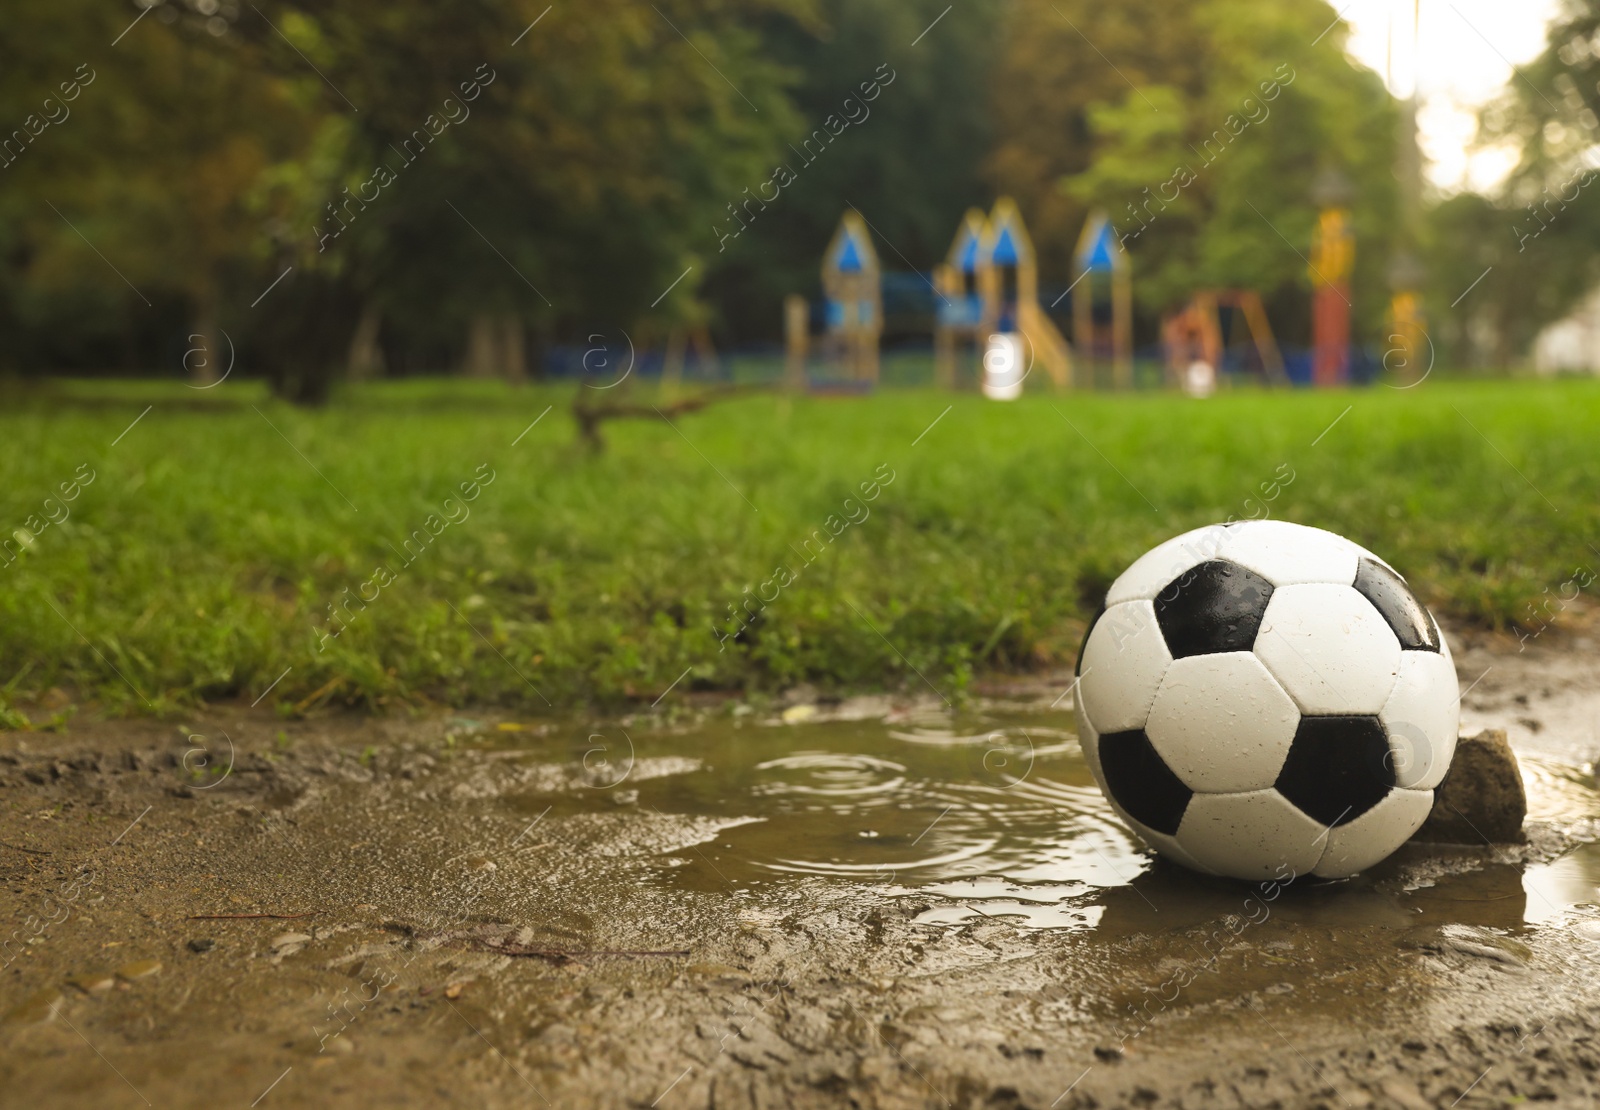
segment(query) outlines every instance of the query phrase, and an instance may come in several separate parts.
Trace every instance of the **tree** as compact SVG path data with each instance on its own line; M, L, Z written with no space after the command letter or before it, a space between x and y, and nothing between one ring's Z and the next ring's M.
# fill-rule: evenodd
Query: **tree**
M1318 38L1336 16L1321 0L1213 0L1177 8L1152 2L1097 6L1084 0L1024 1L1014 10L997 90L1000 134L990 162L990 178L1024 204L1047 265L1063 276L1082 221L1094 207L1108 212L1133 257L1136 296L1148 320L1205 286L1245 286L1262 291L1275 318L1298 324L1306 319L1307 257L1316 215L1311 196L1319 170L1335 166L1355 183L1356 319L1374 331L1387 305L1389 250L1396 218L1392 165L1397 116L1381 80L1343 55L1338 28Z
M725 204L770 167L781 133L793 120L780 87L781 69L760 57L758 37L743 24L754 13L789 10L787 0L663 0L655 6L599 0L578 9L549 8L529 0L484 0L451 6L295 0L263 7L261 19L242 15L237 28L263 67L285 74L312 62L328 77L323 105L340 119L326 158L307 178L298 254L307 271L333 276L362 303L378 306L393 329L426 335L441 320L477 334L476 349L529 327L538 337L664 327L692 309L716 242L709 230ZM351 312L347 338L361 315Z
M224 367L229 345L219 333L224 304L254 286L259 241L270 218L254 189L269 165L301 153L315 124L290 83L239 66L160 17L176 11L163 7L156 18L130 26L140 9L100 8L76 15L59 40L46 27L57 16L44 5L31 5L22 12L30 44L48 44L41 54L29 54L32 82L51 72L82 84L55 134L41 134L36 145L17 152L10 166L30 282L67 297L73 288L96 287L137 314L155 314L177 301L188 342L162 350L203 385Z
M847 205L856 205L873 227L880 254L889 270L929 269L943 258L965 208L992 199L979 173L990 139L988 88L998 31L995 5L950 5L933 0L824 0L813 19L787 15L766 18L760 26L765 50L787 70L797 123L784 136L776 157L795 176L768 208L751 210L746 231L724 211L716 221L720 230L737 232L718 247L711 289L726 335L738 341L764 340L780 332L782 298L789 293L817 294L822 253ZM755 189L772 175L772 167L739 186ZM837 128L839 133L824 144L813 137ZM742 201L746 194L737 190L727 201Z
M180 361L187 346L160 331L196 334L189 365L216 364L214 332L226 329L245 365L265 373L285 397L317 401L356 347L371 354L383 339L447 358L471 329L498 362L512 361L522 339L667 326L705 313L697 294L717 246L711 225L744 186L767 175L795 121L782 90L783 68L764 58L753 19L801 13L804 0L597 0L576 10L521 0L473 0L448 6L375 0L103 5L81 12L35 0L19 0L0 29L9 57L25 60L0 76L18 104L45 96L87 56L99 80L73 107L71 123L12 157L0 210L7 312L20 324L48 318L29 298L68 312L89 292L132 322L160 318L138 361Z
M1471 314L1450 330L1451 351L1460 359L1504 364L1526 349L1541 327L1565 314L1600 281L1600 188L1594 151L1600 140L1600 46L1600 1L1570 0L1549 29L1546 48L1480 116L1480 141L1516 147L1519 161L1503 186L1487 197L1471 195L1451 199L1435 215L1435 269L1446 277L1436 296L1458 298L1474 278L1480 278L1461 311Z

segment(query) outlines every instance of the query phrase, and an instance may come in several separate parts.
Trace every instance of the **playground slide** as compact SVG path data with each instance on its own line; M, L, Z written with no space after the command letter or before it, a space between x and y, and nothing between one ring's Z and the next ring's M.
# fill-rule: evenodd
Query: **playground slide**
M1034 365L1044 368L1058 388L1070 388L1072 367L1070 350L1064 337L1036 301L1023 301L1018 305L1017 320L1018 328L1031 351Z

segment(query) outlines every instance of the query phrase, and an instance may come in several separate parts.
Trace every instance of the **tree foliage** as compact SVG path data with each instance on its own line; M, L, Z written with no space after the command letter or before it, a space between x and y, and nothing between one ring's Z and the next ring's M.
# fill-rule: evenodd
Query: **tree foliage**
M942 258L963 210L1008 192L1019 201L1039 249L1047 285L1071 280L1070 256L1087 212L1107 209L1133 254L1142 331L1200 286L1259 288L1282 332L1304 335L1313 180L1335 166L1355 184L1356 322L1370 338L1382 320L1398 217L1392 172L1397 110L1376 76L1347 59L1338 14L1323 0L1203 0L1189 5L1071 0L687 0L593 0L576 8L532 0L260 0L13 0L0 27L0 289L1 365L13 370L129 368L205 379L232 358L291 397L316 401L344 365L379 359L398 372L476 365L491 346L508 367L514 351L626 330L643 345L708 323L725 342L775 339L786 293L816 294L820 253L847 206L867 217L887 269L925 271ZM1571 0L1545 51L1485 121L1488 137L1520 144L1526 157L1504 194L1437 203L1429 223L1430 305L1438 315L1481 272L1474 322L1438 333L1463 356L1506 358L1596 279L1586 246L1600 226L1594 189L1563 199L1600 129L1600 0Z
M990 199L980 174L991 131L988 90L1000 27L995 4L950 5L936 0L824 0L808 18L769 18L762 28L767 51L791 74L790 95L799 125L787 134L777 159L794 170L795 180L767 210L758 213L747 231L720 248L710 291L723 312L721 321L735 339L767 338L778 332L784 294L817 295L822 252L847 206L854 205L873 226L881 259L891 270L928 269L942 260L965 209ZM820 129L827 135L829 118L851 122L817 155L801 141ZM725 212L717 224L729 230L730 218ZM737 189L726 201L744 199Z
M1392 167L1397 115L1377 75L1350 62L1341 50L1339 29L1317 39L1330 22L1329 8L1318 0L1264 4L1249 0L1210 0L1181 7L1141 1L1110 6L1081 0L1025 0L1016 7L999 85L1000 134L988 166L995 185L1020 197L1051 262L1064 275L1077 232L1091 208L1107 211L1133 261L1135 297L1148 313L1171 309L1200 287L1248 287L1266 294L1277 318L1304 322L1309 248L1317 209L1311 198L1318 174L1335 167L1354 184L1357 319L1374 330L1388 298L1385 276L1396 221Z
M1594 250L1600 239L1600 159L1595 156L1600 130L1600 1L1568 0L1548 32L1546 50L1521 70L1481 118L1481 139L1488 144L1511 144L1519 153L1519 162L1503 186L1488 197L1469 193L1446 200L1432 213L1435 301L1463 297L1462 313L1442 335L1450 358L1460 364L1503 365L1525 350L1541 326L1562 316L1600 282L1600 257Z

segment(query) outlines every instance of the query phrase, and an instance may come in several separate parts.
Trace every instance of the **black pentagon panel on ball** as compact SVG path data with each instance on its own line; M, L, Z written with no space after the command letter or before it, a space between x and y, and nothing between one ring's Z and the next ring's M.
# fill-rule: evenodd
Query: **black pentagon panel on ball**
M1395 772L1388 735L1376 716L1355 715L1347 716L1303 716L1275 785L1278 792L1315 821L1332 826L1347 824L1377 805L1395 787Z
M1272 584L1259 574L1227 560L1212 560L1197 565L1169 584L1153 601L1157 619L1170 653L1176 659L1206 654L1251 650L1273 591Z
M1377 610L1392 630L1404 649L1440 652L1440 632L1430 613L1414 596L1404 581L1393 571L1373 559L1361 558L1353 585Z
M1193 793L1166 764L1142 729L1103 735L1099 741L1099 756L1108 791L1114 801L1136 820L1154 831L1174 836Z

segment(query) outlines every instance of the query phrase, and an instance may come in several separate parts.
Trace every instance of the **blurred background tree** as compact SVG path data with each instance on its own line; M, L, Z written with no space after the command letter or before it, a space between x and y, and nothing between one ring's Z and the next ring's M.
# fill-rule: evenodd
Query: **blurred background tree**
M820 295L821 251L833 234L846 203L855 205L876 231L879 255L888 270L928 269L943 260L965 208L990 199L980 172L991 138L990 85L1000 30L996 4L950 6L937 0L823 0L814 12L766 18L760 26L767 54L784 65L791 76L790 95L800 125L787 132L778 160L794 169L797 178L754 226L720 253L706 293L720 309L719 323L731 341L771 340L779 334L784 294ZM830 115L842 120L866 110L870 115L849 127L811 163L786 145L822 127ZM863 103L861 89L886 63L893 78L872 101ZM771 169L739 184L754 189Z
M760 38L740 21L795 7L780 0L639 4L602 0L575 9L489 0L445 7L372 2L284 4L282 25L242 17L238 28L259 66L289 75L312 63L329 76L322 107L339 120L319 172L310 176L298 254L319 278L306 298L285 297L283 311L322 320L339 307L318 365L296 344L273 354L282 376L302 376L285 391L306 397L341 359L362 365L374 320L382 323L384 359L400 371L436 367L454 351L469 372L519 377L527 367L526 342L629 326L663 330L692 307L712 239L706 231L728 198L765 171L791 118L779 66L760 57ZM677 276L690 267L692 278L655 303Z
M1091 208L1107 211L1134 257L1136 299L1149 331L1160 313L1177 307L1200 287L1244 287L1261 291L1272 319L1291 336L1309 329L1306 257L1318 209L1311 201L1315 179L1323 169L1337 167L1354 186L1356 321L1369 332L1378 327L1387 304L1387 248L1397 226L1393 164L1396 109L1377 75L1346 60L1335 41L1319 51L1305 49L1330 22L1321 0L1212 0L1176 7L1145 0L1110 6L1079 0L1029 0L1015 8L1003 83L1005 104L989 173L996 187L1019 197L1063 274L1078 231Z
M1520 157L1505 183L1488 196L1466 193L1444 200L1429 214L1436 305L1462 296L1468 282L1482 275L1461 312L1443 322L1437 336L1451 364L1467 366L1504 366L1525 350L1543 324L1561 317L1600 284L1600 181L1600 161L1594 155L1600 128L1600 0L1567 0L1560 16L1549 28L1545 52L1522 69L1500 98L1481 114L1480 137L1485 143L1512 146Z
M13 0L0 27L3 156L0 167L0 368L15 373L124 371L208 380L233 358L288 398L315 403L339 376L453 370L514 378L539 372L546 348L628 328L642 346L708 323L721 343L775 342L785 293L816 294L820 254L847 203L871 221L885 265L912 286L943 256L963 209L1010 192L1031 225L1047 285L1070 281L1070 256L1088 210L1107 209L1134 253L1141 337L1197 286L1256 287L1289 343L1308 332L1307 263L1317 173L1336 165L1355 186L1357 334L1381 337L1399 208L1393 173L1397 108L1377 75L1346 58L1335 10L1322 0L1205 0L1189 5L1012 0L950 6L934 0L594 0L578 9L531 0L467 0L446 6L407 0L129 0ZM1506 363L1600 279L1588 247L1600 225L1593 188L1559 201L1596 137L1599 0L1572 0L1541 57L1484 118L1485 139L1519 144L1523 161L1501 192L1433 199L1423 231L1436 336L1453 361ZM727 237L736 209L782 167L793 177L739 236ZM817 157L798 154L806 135L858 113ZM1463 320L1442 311L1485 270ZM869 102L861 89L889 79Z
M221 372L216 355L228 347L217 334L226 305L252 287L264 236L273 214L261 206L258 187L271 166L302 156L316 118L294 86L171 32L128 27L139 9L34 3L13 10L1 49L18 63L5 70L4 102L12 107L13 155L0 201L0 235L4 235L4 318L17 338L4 353L29 370L41 364L87 369L125 360L171 372L187 371L202 384ZM60 119L22 145L34 114ZM143 30L147 41L129 41Z

